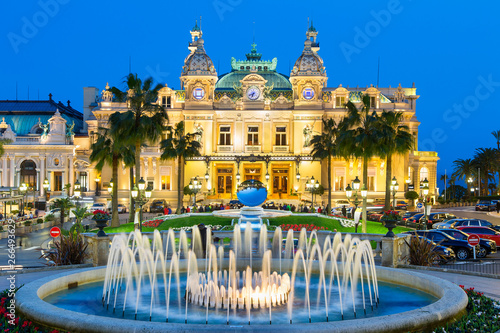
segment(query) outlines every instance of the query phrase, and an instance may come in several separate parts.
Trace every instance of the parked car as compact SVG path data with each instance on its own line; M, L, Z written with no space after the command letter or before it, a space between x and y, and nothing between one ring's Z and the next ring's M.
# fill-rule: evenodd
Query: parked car
M400 210L407 210L408 206L408 205L409 204L404 201L397 201L396 206L397 209Z
M497 247L495 241L483 238L480 235L480 240L479 249L477 253L477 257L483 258L490 254L493 254L497 252ZM469 235L462 230L454 229L439 229L439 231L445 233L454 238L458 239L467 240Z
M381 218L383 214L383 210L381 209L370 209L372 210L367 210L367 219L370 221L380 221Z
M487 227L469 226L465 226L461 227L456 228L470 235L471 234L475 234L482 238L491 240L495 242L497 246L500 246L500 232L497 231Z
M477 211L492 211L496 209L496 205L491 202L492 201L483 200L476 204L475 209Z
M452 219L442 223L437 223L433 225L434 230L435 229L442 229L455 228L463 226L482 226L491 227L492 223L488 221L479 219Z
M438 254L439 258L438 263L442 264L447 263L451 261L455 261L456 257L456 256L452 248L443 246L438 244L431 240L425 237L419 235L415 235L412 237L417 237L424 240L429 243L433 246L432 251L437 254Z
M456 219L457 217L454 215L449 213L443 212L435 212L437 213L433 213L429 214L428 219L429 223L433 223L432 224L444 222L448 220Z
M425 216L424 215L423 213L417 213L410 217L406 218L405 223L406 226L415 227L415 228L420 226L419 222L421 217Z
M419 235L423 236L435 242L440 245L447 247L451 247L456 255L457 259L462 260L466 260L473 256L474 251L479 252L479 246L475 248L468 244L467 240L457 239L452 237L444 233L437 230L417 230L415 231L410 231L405 233L411 234L415 233Z
M150 205L148 209L149 212L152 213L163 213L165 208L167 204L165 200L161 199L155 199Z
M95 203L90 207L89 211L92 213L97 210L101 210L106 211L107 209L107 205L103 203Z
M118 213L126 213L127 211L127 210L126 206L122 204L118 204L117 209L118 207Z

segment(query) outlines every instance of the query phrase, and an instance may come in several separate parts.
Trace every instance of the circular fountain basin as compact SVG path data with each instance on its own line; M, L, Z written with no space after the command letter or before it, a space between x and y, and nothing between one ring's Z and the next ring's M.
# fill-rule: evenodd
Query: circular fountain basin
M448 321L462 314L467 304L467 296L459 287L447 281L410 271L380 267L376 267L378 281L382 284L387 283L392 284L392 289L404 288L408 287L425 293L436 300L428 305L408 311L366 318L362 315L358 315L358 319L338 321L303 323L284 323L276 324L277 320L270 325L261 323L243 324L245 320L244 315L242 322L225 324L225 322L218 324L201 322L197 323L170 323L128 319L121 319L119 314L113 317L111 309L106 309L99 305L90 307L87 303L99 303L100 295L92 294L92 290L102 290L102 282L105 276L106 267L68 272L38 280L23 286L16 294L17 309L29 319L48 326L75 332L129 332L202 331L232 332L237 331L254 332L263 331L328 332L392 332L413 331L433 327ZM380 303L395 301L389 295L381 293ZM287 315L277 311L273 308L276 317ZM62 305L65 301L71 305L69 310ZM76 300L68 295L76 293ZM200 308L200 312L204 314L204 308ZM53 305L48 301L54 301Z
M244 207L241 209L234 209L214 211L212 214L215 216L220 217L231 218L235 218L239 219L243 214L251 215L253 217L257 216L262 219L269 218L276 218L288 216L292 215L292 212L288 211L267 209L263 209L260 207ZM247 210L242 210L245 208ZM254 214L251 213L254 212Z

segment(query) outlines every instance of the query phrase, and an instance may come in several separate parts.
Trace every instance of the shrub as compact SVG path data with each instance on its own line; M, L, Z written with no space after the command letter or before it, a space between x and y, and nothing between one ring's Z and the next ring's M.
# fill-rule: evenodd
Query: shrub
M52 214L49 214L45 215L45 219L44 217L45 222L53 221L55 220L55 216Z
M37 224L39 224L43 223L43 219L42 218L38 218L36 221Z
M67 236L61 235L60 241L54 243L54 248L42 254L41 258L49 260L49 265L58 266L65 265L69 265L82 264L84 261L86 255L86 251L88 244L85 243L83 236L82 236L78 232L74 233L69 233Z
M31 221L26 221L24 224L24 226L28 227L26 226L31 226L32 222Z
M420 237L416 234L411 236L409 244L405 238L405 241L409 247L409 261L411 265L426 266L432 266L443 259L441 257L438 253L434 252L435 245L428 241L424 237Z

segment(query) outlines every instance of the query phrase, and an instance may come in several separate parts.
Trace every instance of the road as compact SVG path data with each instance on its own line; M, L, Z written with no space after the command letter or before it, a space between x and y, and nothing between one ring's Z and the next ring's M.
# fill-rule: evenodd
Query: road
M474 206L469 206L467 207L460 207L440 209L436 208L435 210L433 206L432 212L449 212L455 215L460 218L474 218L487 220L495 225L500 225L500 217L493 216L488 214L488 212L484 211L475 211Z

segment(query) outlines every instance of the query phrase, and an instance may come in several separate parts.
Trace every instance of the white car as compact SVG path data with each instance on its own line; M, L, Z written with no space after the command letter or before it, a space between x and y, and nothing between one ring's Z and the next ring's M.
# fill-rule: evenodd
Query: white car
M89 211L92 213L97 210L101 210L106 211L107 207L106 208L106 204L102 203L93 203L95 204L91 207L90 207Z
M122 204L118 204L118 213L126 213L127 211L126 206Z

